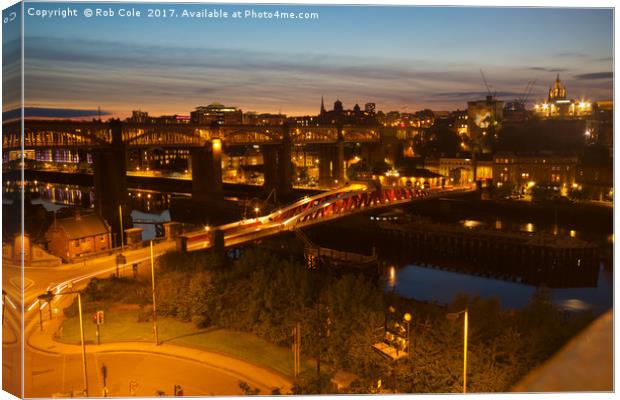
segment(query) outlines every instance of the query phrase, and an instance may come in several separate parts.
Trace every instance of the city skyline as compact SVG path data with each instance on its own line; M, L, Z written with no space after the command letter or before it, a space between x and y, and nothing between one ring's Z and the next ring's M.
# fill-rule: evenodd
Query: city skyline
M81 15L85 4L72 4L80 16L65 20L26 16L25 65L25 107L57 109L60 117L97 116L99 106L105 115L127 117L133 109L142 109L154 115L187 114L197 106L217 102L251 111L295 115L318 114L321 96L329 106L339 98L347 108L373 101L379 110L415 111L426 108L437 110L465 109L468 100L482 99L487 92L479 72L481 68L497 97L508 102L521 96L528 82L537 79L530 101L543 100L558 72L566 85L569 98L611 99L613 85L612 10L606 9L381 7L293 6L250 6L258 12L268 10L318 12L319 20L281 20L173 19L123 18L88 19ZM231 12L241 7L233 5L178 5L174 8L194 11L218 9ZM149 4L123 4L124 8L147 12ZM38 9L59 7L54 3L30 3Z

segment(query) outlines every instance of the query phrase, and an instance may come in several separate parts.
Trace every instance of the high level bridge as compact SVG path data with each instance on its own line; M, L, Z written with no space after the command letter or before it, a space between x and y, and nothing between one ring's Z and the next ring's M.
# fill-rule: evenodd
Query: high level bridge
M319 155L319 183L326 185L345 181L345 168L344 149L346 145L359 146L366 159L370 161L371 155L378 152L380 137L379 127L349 125L314 127L298 127L287 125L225 125L215 126L185 123L135 123L112 120L108 122L89 122L46 120L25 120L23 131L20 120L3 124L2 147L5 155L15 152L25 154L20 150L69 150L79 158L79 162L87 161L91 155L94 178L95 206L110 224L113 232L120 233L121 226L118 215L119 205L122 209L124 227L132 226L127 207L127 183L126 179L129 151L137 149L144 151L163 148L184 149L189 150L189 168L192 178L192 197L200 201L218 200L223 198L222 167L222 153L231 148L247 146L259 147L263 160L265 193L275 190L278 195L291 195L293 186L292 148L297 145L312 145Z
M269 237L285 231L290 231L318 224L364 211L397 205L417 200L449 196L463 193L474 190L472 186L464 186L427 189L421 189L408 187L382 187L376 182L353 182L340 188L309 197L305 197L285 207L265 216L235 222L215 227L207 227L202 230L181 235L180 241L182 250L187 251L192 251L215 247L233 247Z
M24 125L23 140L24 149L73 148L93 149L104 148L118 141L132 148L199 148L214 140L219 140L226 146L240 146L260 144L275 145L289 142L293 144L335 144L339 141L354 143L379 142L379 132L377 127L346 125L339 127L334 126L316 127L290 127L286 125L223 125L217 126L180 123L134 123L117 121L107 122L92 122L41 120L27 120ZM20 120L3 124L2 151L18 150L22 148L22 132Z

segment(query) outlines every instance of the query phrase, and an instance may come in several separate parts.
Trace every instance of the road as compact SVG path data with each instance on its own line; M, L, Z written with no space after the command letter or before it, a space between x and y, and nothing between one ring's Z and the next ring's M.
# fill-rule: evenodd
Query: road
M115 254L74 263L48 268L24 268L22 278L20 266L3 259L3 290L7 293L6 297L5 320L3 326L3 389L15 393L20 390L21 373L19 367L22 363L21 338L20 333L22 332L21 309L23 304L25 315L24 326L28 327L38 320L38 307L37 296L52 288L59 292L67 288L70 282L78 287L87 284L91 277L108 275L116 270ZM131 268L131 264L148 260L151 248L144 248L124 252L127 259L127 268ZM165 242L155 245L155 251L158 256L174 246L174 242ZM24 351L24 359L28 360L29 350L27 347ZM23 280L24 300L20 294ZM26 368L27 375L30 369Z
M242 395L238 381L246 381L266 394L270 393L271 387L263 382L283 382L284 380L261 368L219 355L204 356L206 353L184 348L167 345L145 350L143 343L125 344L107 346L103 353L91 346L87 346L87 361L90 396L101 396L102 385L101 366L105 364L108 369L107 388L110 396L130 396L129 385L131 381L137 382L136 396L154 396L157 389L171 395L174 385L182 385L185 395ZM25 307L25 335L27 344L24 350L24 377L25 397L48 397L56 393L70 395L71 391L83 389L83 375L79 345L70 350L50 340L54 330L48 326L48 308L43 309L45 332L39 333L39 307L37 296L50 289L55 293L61 293L69 287L80 290L95 276L107 276L116 271L115 254L78 263L49 268L28 268L24 269ZM6 263L3 267L3 280L8 299L15 307L7 305L3 334L3 389L17 394L20 390L21 340L19 334L21 330L20 311L22 302L18 293L21 280L20 267ZM146 268L149 264L150 248L124 251L127 262L121 273L131 274L131 264L140 263ZM72 295L56 297L53 302L53 319L58 320L61 309L72 301ZM154 251L156 257L175 246L175 241L155 244ZM45 335L50 345L32 345L32 338L36 335ZM229 370L229 364L237 367L242 372ZM163 351L171 354L157 354L150 351ZM202 362L193 359L202 353ZM185 358L178 358L177 354L185 354Z
M243 394L239 387L239 381L248 381L248 379L239 374L216 367L194 361L162 355L136 352L108 352L87 354L87 370L90 397L102 397L103 383L101 367L105 365L107 372L106 385L109 397L131 397L130 384L136 382L134 396L154 396L157 391L163 391L168 395L172 395L174 385L181 385L186 396L228 395L239 395ZM27 397L47 397L59 393L66 397L72 392L80 392L83 388L82 360L80 354L62 355L51 355L31 350L26 353L26 370L31 372L25 382ZM270 394L271 388L250 381L251 386L261 388L261 394Z

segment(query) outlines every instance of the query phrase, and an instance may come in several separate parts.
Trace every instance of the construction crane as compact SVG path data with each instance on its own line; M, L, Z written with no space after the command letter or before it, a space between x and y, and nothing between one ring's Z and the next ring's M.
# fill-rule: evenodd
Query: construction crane
M491 98L491 99L496 97L497 92L491 93L490 86L489 86L485 76L482 69L480 69L480 74L481 72L482 79L486 87L488 94Z
M525 88L522 93L519 97L515 98L512 104L513 109L525 110L527 101L530 96L537 81L537 79L533 79L535 80L528 81Z
M525 89L524 92L523 96L519 99L519 101L525 108L525 105L527 101L533 90L533 88L537 81L537 79L533 79L535 80L528 82L528 84Z

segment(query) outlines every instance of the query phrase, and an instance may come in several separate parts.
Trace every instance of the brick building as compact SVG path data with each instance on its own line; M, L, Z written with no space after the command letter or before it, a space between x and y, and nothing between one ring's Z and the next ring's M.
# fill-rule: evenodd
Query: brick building
M81 257L111 249L111 235L110 227L104 219L94 214L83 215L76 213L73 217L57 219L50 227L46 233L47 245L48 249L52 254L62 258L65 262L73 262L77 260Z

